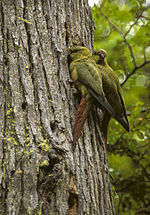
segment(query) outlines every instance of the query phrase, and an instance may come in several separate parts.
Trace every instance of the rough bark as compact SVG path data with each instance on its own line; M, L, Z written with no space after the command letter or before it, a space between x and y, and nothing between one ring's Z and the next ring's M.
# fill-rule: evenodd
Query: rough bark
M23 215L27 214L48 215L84 214L95 215L110 215L114 214L114 210L111 195L108 170L103 138L101 132L101 119L103 115L101 111L94 111L85 125L82 136L77 143L74 152L72 148L72 129L76 111L79 101L74 92L68 68L67 60L68 48L75 44L83 45L93 50L93 22L87 0L29 0L0 0L0 48L0 215Z

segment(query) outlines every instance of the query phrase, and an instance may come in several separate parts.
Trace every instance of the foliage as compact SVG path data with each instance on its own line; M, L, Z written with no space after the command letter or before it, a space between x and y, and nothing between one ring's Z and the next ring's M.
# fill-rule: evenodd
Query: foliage
M143 0L137 0L123 1L115 0L114 1L106 0L94 6L92 10L96 28L95 33L95 49L104 48L108 54L107 59L112 68L113 68L118 72L119 78L123 86L123 95L125 99L131 130L129 134L114 120L111 121L109 128L109 135L108 139L109 149L109 153L108 158L110 171L113 178L112 182L119 197L119 201L116 207L116 214L123 215L146 214L150 214L150 131L150 79L149 75L150 65L150 9Z

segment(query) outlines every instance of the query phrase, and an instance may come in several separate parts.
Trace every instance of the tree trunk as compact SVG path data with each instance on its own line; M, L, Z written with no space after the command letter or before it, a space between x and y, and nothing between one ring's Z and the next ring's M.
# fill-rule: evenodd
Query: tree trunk
M67 60L68 48L74 44L83 45L93 50L93 21L87 0L29 0L0 0L0 59L0 215L23 215L27 214L48 215L76 215L110 215L114 214L114 210L112 201L108 170L103 138L101 132L101 120L103 116L101 110L95 111L90 116L84 127L84 130L80 139L76 144L75 150L72 149L72 129L79 100L74 92L68 68Z

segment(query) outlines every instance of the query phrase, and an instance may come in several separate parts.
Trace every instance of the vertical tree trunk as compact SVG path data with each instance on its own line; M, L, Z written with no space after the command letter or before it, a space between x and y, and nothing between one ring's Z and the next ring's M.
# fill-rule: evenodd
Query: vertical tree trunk
M83 45L93 50L93 22L87 0L29 0L0 0L0 48L0 215L26 215L24 214L51 215L76 215L110 215L114 214L114 210L111 195L108 170L104 146L104 142L101 133L101 119L103 115L101 111L94 111L85 125L82 136L77 143L74 152L72 149L72 129L76 111L79 101L74 94L70 78L67 61L68 48L75 44Z

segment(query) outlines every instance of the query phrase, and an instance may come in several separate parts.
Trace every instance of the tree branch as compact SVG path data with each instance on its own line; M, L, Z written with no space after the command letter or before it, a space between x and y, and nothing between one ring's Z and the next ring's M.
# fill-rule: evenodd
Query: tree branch
M136 63L133 51L131 46L128 42L126 38L126 35L113 23L111 21L103 12L100 7L99 9L100 13L103 15L108 22L116 31L120 33L122 37L124 42L125 42L128 47L130 51L130 54L132 58L134 66L136 67Z
M99 10L100 12L105 18L112 27L121 34L121 35L124 39L124 35L122 31L113 23L111 21L104 13L101 8L100 6Z
M135 25L136 25L138 21L142 16L143 12L147 9L145 8L143 8L138 16L135 21L129 28L125 34L124 33L125 37L126 37L134 26Z
M144 61L141 65L137 66L135 57L133 51L131 44L127 41L126 37L129 33L133 27L133 26L137 24L138 20L141 18L143 13L146 9L147 8L142 8L142 9L136 20L129 28L126 33L124 33L113 23L112 22L104 13L101 8L102 8L102 4L101 7L99 9L100 12L111 26L122 36L124 43L128 46L132 60L133 60L134 67L132 71L128 74L127 74L125 79L121 85L122 87L130 77L134 74L135 74L135 72L147 64L150 63L150 60L146 60L145 49L145 47L143 51Z
M122 87L130 77L134 74L135 74L135 72L147 64L149 64L150 62L150 60L146 61L143 61L145 62L140 65L135 67L134 68L131 73L127 74L125 79L121 84Z

